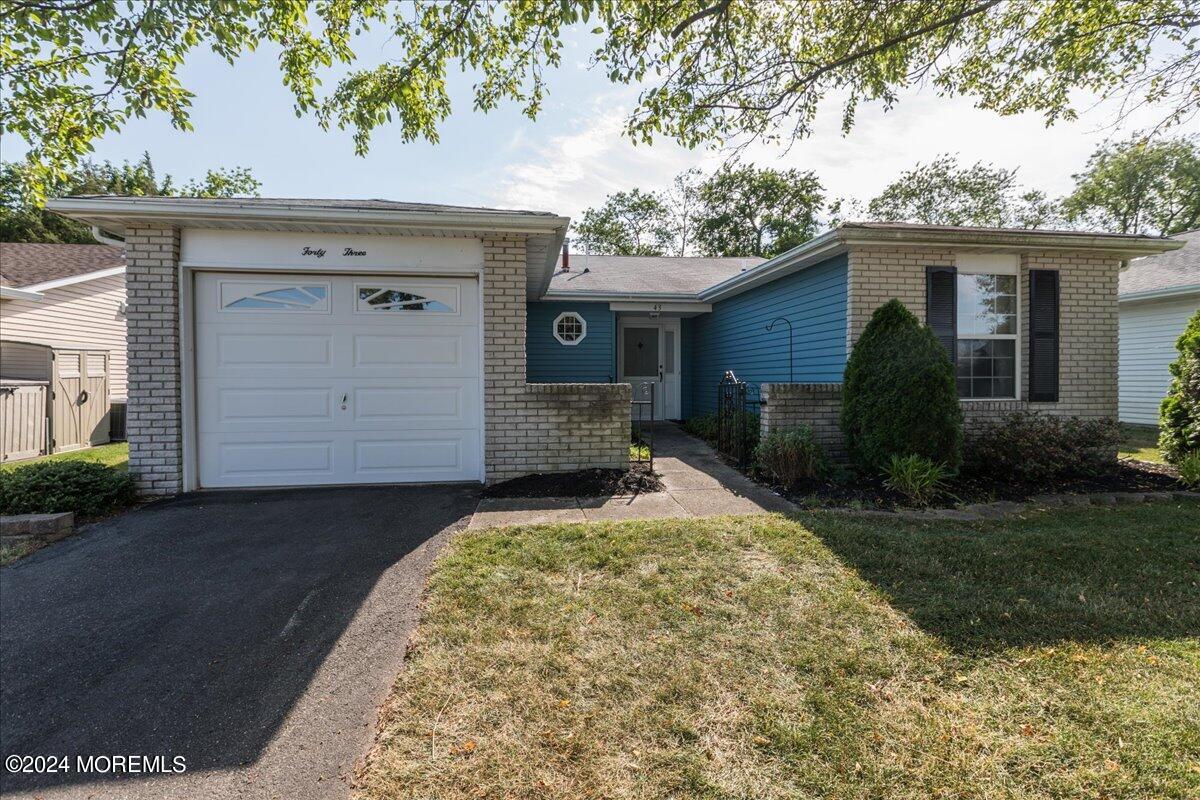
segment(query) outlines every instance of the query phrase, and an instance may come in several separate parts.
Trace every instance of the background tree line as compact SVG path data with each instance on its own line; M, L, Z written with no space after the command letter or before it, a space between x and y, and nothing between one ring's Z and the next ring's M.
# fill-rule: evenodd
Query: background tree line
M1136 139L1103 145L1092 154L1083 171L1074 175L1075 188L1064 197L1052 199L1043 191L1018 182L1018 171L980 162L966 167L953 155L944 155L906 171L868 202L830 197L814 171L770 169L747 164L727 164L707 176L694 168L678 175L669 189L658 192L634 189L609 195L601 206L584 210L573 231L577 246L598 254L643 255L773 256L812 238L825 225L832 226L845 219L966 226L1087 229L1114 232L1170 235L1200 227L1200 150L1192 137L1155 141Z
M101 164L85 160L52 185L49 192L50 196L107 195L215 197L257 196L261 185L247 167L209 169L203 177L178 184L170 174L158 177L148 152L137 161L117 164L107 161ZM11 162L0 163L0 242L96 243L88 226L44 210L41 197L28 191L27 164Z

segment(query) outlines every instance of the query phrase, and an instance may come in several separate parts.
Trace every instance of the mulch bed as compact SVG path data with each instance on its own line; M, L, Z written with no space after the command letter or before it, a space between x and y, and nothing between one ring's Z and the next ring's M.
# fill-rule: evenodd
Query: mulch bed
M618 469L592 469L566 473L535 474L523 476L486 487L482 493L484 497L501 498L580 497L603 497L661 491L663 486L659 477L645 464L639 464L626 471Z
M1171 491L1184 489L1173 469L1164 465L1132 460L1121 460L1111 473L1100 476L1048 482L1035 485L1012 484L983 476L958 476L949 483L947 492L934 502L933 507L949 508L961 505L999 501L1025 501L1038 495L1057 494L1091 494ZM907 506L904 498L884 487L881 479L849 477L843 482L827 481L813 481L788 489L776 485L772 488L795 503L805 506L851 506L889 510Z

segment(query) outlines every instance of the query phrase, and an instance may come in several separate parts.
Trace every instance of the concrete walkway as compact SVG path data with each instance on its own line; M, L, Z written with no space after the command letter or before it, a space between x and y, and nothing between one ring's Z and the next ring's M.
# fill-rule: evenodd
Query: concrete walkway
M661 492L603 498L486 498L481 501L469 525L471 529L504 525L644 519L681 518L797 511L793 504L749 479L723 462L705 442L684 433L674 423L659 423L654 435L654 470L661 474L665 490Z

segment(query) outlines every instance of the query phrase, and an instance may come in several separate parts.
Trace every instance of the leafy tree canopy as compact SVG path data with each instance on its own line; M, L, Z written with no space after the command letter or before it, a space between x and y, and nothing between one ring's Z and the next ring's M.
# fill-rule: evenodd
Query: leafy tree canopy
M1058 217L1056 206L1042 191L1021 188L1016 181L1017 170L1001 168L979 162L969 167L960 166L956 157L944 154L928 164L920 164L904 173L867 204L866 215L873 220L920 223L941 225L1039 228L1055 222Z
M261 185L247 168L209 169L201 180L190 180L179 187L171 175L158 176L149 155L145 153L140 160L117 165L107 161L99 164L86 160L50 187L50 194L54 196L105 194L141 196L171 196L216 197L257 196ZM88 227L45 210L37 196L29 192L28 165L6 162L0 165L0 242L93 243L94 239Z
M812 171L762 169L747 165L726 165L699 185L699 197L701 204L696 227L696 242L704 255L770 257L811 239L817 233L819 216L824 202L824 191L820 181Z
M601 207L585 209L580 222L574 228L580 244L590 252L617 255L662 256L671 246L673 237L667 208L659 195L635 189L627 192L618 192L609 196Z
M1077 187L1063 202L1064 212L1072 222L1091 228L1126 233L1159 233L1170 235L1200 227L1200 150L1193 139L1180 138L1166 141L1132 140L1103 146L1090 157L1085 172L1074 175Z
M809 240L816 233L824 196L820 182L812 172L759 168L748 165L728 165L707 176L695 167L677 175L669 189L657 193L636 189L609 195L601 207L586 209L574 231L581 245L593 252L620 255L654 255L771 256Z
M627 134L638 141L667 135L690 147L742 137L790 140L810 134L820 101L834 91L842 100L842 127L850 129L857 107L866 100L892 105L906 86L927 85L940 94L971 96L978 106L1004 114L1038 112L1049 122L1076 116L1075 98L1087 93L1126 98L1126 109L1149 103L1164 107L1164 126L1189 120L1200 106L1199 0L949 0L933 3L898 0L524 0L520 2L344 0L60 0L19 0L0 9L0 80L5 86L0 129L29 143L38 187L60 179L92 149L94 140L122 129L130 118L163 112L179 129L189 130L192 94L181 82L179 72L192 52L203 47L230 62L267 43L279 47L282 81L293 92L297 114L312 113L321 125L351 130L359 153L367 151L373 130L396 120L404 139L437 140L439 126L451 112L447 73L454 66L474 74L473 105L484 112L511 101L536 118L545 99L547 70L560 66L566 33L584 27L597 38L592 61L612 82L644 86L627 123ZM381 29L389 34L386 62L358 67L354 47L361 33ZM325 72L339 75L327 92L320 89Z

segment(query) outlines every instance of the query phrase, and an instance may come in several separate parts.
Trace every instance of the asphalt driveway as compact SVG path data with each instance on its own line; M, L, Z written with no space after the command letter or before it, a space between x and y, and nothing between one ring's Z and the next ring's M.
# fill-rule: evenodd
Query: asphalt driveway
M5 793L44 797L345 797L355 762L371 744L377 709L401 665L428 566L450 532L467 524L478 493L468 486L351 488L195 494L152 505L101 524L0 571L0 749L3 755L67 756L72 772L0 775ZM152 769L175 769L177 756L186 760L186 772L122 777L102 773L109 761L98 758L83 775L75 756L164 756Z

